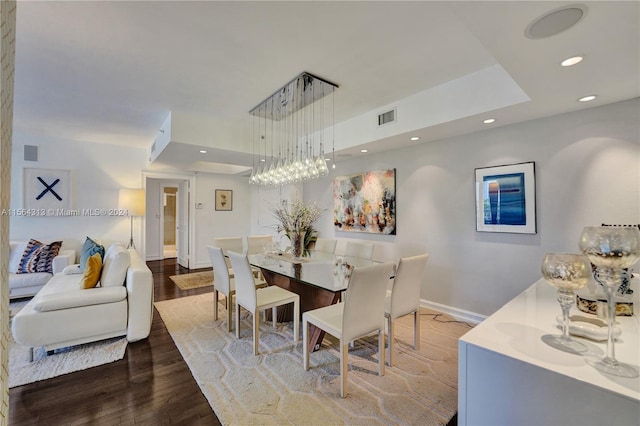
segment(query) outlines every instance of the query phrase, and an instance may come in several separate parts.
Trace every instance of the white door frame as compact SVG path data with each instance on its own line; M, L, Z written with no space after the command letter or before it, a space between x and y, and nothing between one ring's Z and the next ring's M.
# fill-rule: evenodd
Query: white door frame
M164 212L164 208L160 208L160 224L161 222L160 231L160 242L162 246L164 246L165 228L164 223L165 217ZM160 182L160 190L164 198L164 192L165 188L176 188L176 190L179 190L179 184L168 183ZM175 202L176 206L176 214L179 207L177 204L177 195ZM174 228L174 238L177 238L177 232ZM164 258L164 252L161 257ZM176 224L177 226L177 221Z
M142 170L142 186L146 193L147 179L188 180L191 194L195 194L196 188L196 174L181 173L159 172ZM195 248L195 209L189 209L188 221L189 223L188 248L189 264L194 266L196 257ZM142 238L142 253L145 253L146 239L146 217L143 218L142 229L143 233ZM163 243L163 239L159 242Z

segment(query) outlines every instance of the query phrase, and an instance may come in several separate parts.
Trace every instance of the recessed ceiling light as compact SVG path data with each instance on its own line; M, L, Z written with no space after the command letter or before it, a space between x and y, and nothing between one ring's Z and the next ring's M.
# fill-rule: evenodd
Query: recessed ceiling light
M595 95L587 95L589 96L585 96L578 99L579 102L588 102L593 100L596 99L597 96Z
M260 159L261 162L265 162L267 160L263 159Z
M495 122L497 120L493 118L491 118L483 120L483 123L486 124L491 124Z
M583 61L584 57L582 56L575 56L566 59L561 62L561 66L566 67L572 66L577 64Z
M208 152L205 150L200 150L199 152L204 154Z
M325 161L331 161L331 158L325 158Z
M412 141L416 141L420 139L420 137L414 136L415 137L411 137L410 140Z
M366 153L369 151L366 149L361 149L360 153L361 152L362 153Z

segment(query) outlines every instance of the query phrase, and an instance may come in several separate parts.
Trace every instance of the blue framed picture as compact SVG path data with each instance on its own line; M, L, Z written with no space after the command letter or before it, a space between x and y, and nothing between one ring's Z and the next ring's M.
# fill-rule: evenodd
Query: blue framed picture
M536 224L535 169L535 162L529 162L517 164L480 168L475 169L476 215L476 230L480 232L496 232L533 234L537 233Z

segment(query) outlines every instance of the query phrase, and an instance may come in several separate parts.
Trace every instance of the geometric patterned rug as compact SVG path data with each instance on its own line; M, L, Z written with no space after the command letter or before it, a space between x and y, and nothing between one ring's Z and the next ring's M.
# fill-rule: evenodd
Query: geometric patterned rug
M413 336L412 316L404 317L396 323L395 366L386 368L384 377L377 376L377 336L358 340L349 352L348 395L344 400L339 396L339 348L326 336L319 351L310 354L310 371L304 371L302 364L302 339L296 345L292 340L292 323L278 324L276 330L269 324L260 323L260 355L253 356L250 315L243 310L241 321L241 338L236 340L234 332L228 334L224 309L221 303L218 322L213 320L213 293L156 302L155 306L203 393L222 424L331 424L446 425L457 412L457 339L469 329L469 325L425 309L421 310L421 347L418 353L412 347Z

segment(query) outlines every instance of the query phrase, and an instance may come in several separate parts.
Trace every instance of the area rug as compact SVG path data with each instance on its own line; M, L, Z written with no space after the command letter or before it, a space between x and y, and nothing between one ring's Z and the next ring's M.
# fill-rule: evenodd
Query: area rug
M11 388L77 371L86 369L96 366L113 362L123 358L127 347L127 341L124 337L105 340L56 350L54 354L48 356L43 347L34 349L34 361L29 363L29 348L15 342L10 332L9 347L9 387ZM12 316L21 309L27 302L10 303Z
M302 364L302 342L292 343L292 324L278 324L277 330L261 322L259 356L253 356L250 318L248 313L241 318L241 338L237 340L234 333L226 333L226 312L220 312L218 321L213 321L213 293L206 294L157 302L155 306L203 393L222 424L290 424L445 425L457 412L457 338L470 329L468 325L455 322L435 321L429 310L422 311L421 348L417 353L411 346L413 339L412 316L398 321L395 366L386 368L385 376L377 376L377 343L375 337L358 340L349 354L348 396L343 400L339 395L339 350L326 337L320 350L311 354L311 371L304 371Z
M186 274L170 276L169 278L182 290L185 290L203 287L207 286L211 286L213 282L213 271L206 271L202 272L197 272Z

